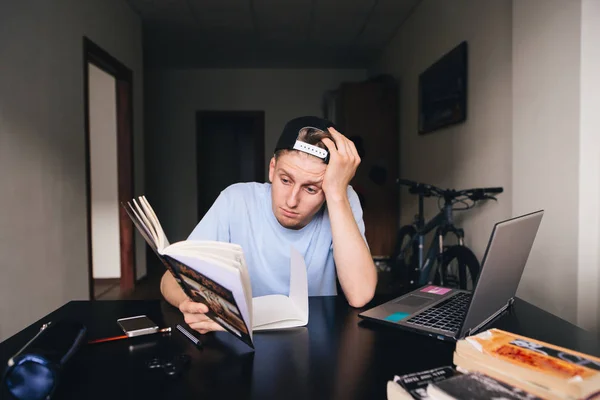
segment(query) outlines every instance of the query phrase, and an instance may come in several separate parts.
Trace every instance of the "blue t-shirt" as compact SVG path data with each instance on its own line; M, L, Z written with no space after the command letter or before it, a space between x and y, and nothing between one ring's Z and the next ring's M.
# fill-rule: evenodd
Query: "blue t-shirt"
M298 230L289 229L280 225L272 211L271 183L239 183L230 186L222 191L215 202L189 236L188 240L214 240L238 244L242 247L250 275L253 297L274 294L289 294L290 262L290 251L291 245L303 255L307 269L308 290L309 296L336 295L336 273L333 255L331 226L327 208L323 207L306 226ZM365 238L361 207L356 192L349 185L348 196L352 211L363 239Z

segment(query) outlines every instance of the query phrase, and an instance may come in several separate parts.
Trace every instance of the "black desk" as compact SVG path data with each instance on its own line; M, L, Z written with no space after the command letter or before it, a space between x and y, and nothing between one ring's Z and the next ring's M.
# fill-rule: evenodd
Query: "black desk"
M285 331L255 334L256 352L251 352L238 340L223 332L203 336L204 348L198 351L178 330L166 336L154 335L86 346L73 362L57 395L58 399L222 399L227 398L250 399L385 399L386 381L395 375L451 364L454 345L361 320L357 316L359 310L352 309L341 299L334 297L310 298L309 327ZM116 322L117 318L145 313L162 326L173 326L182 321L179 311L161 301L77 301L69 303L0 344L0 365L5 366L8 358L35 334L43 322L66 317L82 320L89 328L89 339L120 334ZM517 300L512 310L491 325L594 355L600 356L600 348L594 336L521 300ZM146 362L156 356L166 355L188 353L192 358L189 368L180 376L174 379L156 370L147 369ZM381 298L368 306L381 303Z

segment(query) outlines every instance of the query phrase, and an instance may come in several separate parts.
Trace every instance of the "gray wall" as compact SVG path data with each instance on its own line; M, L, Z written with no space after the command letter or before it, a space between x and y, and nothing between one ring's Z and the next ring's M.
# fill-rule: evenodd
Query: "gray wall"
M22 1L0 0L0 55L0 172L0 252L2 259L0 274L0 341L70 300L88 298L88 262L86 216L83 66L83 35L87 36L134 71L135 176L137 191L142 191L143 176L142 129L142 33L140 20L122 0L90 0ZM138 273L144 273L145 260L142 243L137 248Z
M544 208L546 212L519 289L523 298L571 321L576 323L577 307L577 270L579 175L579 122L580 102L579 93L580 71L580 39L581 1L546 0L542 1L514 1L513 20L513 111L514 115L513 146L514 184L513 213L517 214L531 209Z
M579 167L579 253L578 286L578 321L582 326L591 328L595 325L600 331L600 133L600 95L600 47L597 42L600 37L600 3L596 0L582 0L581 13L581 56L580 97L581 109L579 150L580 154Z
M148 199L156 211L171 242L185 239L198 222L196 186L196 135L195 116L197 110L212 110L265 111L265 173L278 136L287 120L300 115L321 115L322 97L327 90L336 89L342 81L361 81L366 79L366 70L314 69L186 69L148 69L146 73L146 101Z
M564 1L557 0L549 1L514 1L513 20L513 106L514 118L513 141L514 183L513 212L518 213L533 207L545 208L546 213L520 288L522 297L589 330L599 331L600 219L600 123L599 107L600 77L600 52L597 45L600 34L600 5L596 0Z
M504 193L498 196L498 203L488 202L464 213L457 213L457 223L463 226L466 232L466 242L481 260L494 222L510 216L512 192L511 133L511 3L507 1L441 0L423 0L404 24L371 72L388 72L400 81L400 172L402 177L444 187L462 188L492 186L504 186ZM418 135L418 74L463 40L467 40L469 48L468 118L465 123L424 135ZM401 194L401 224L410 222L417 211L417 198L404 190ZM438 209L436 200L430 199L426 203L426 215L433 216Z
M600 115L598 111L600 107L600 73L600 48L597 44L600 37L600 2L593 0L582 0L582 24L581 50L582 54L581 73L581 116L580 161L580 196L579 259L580 263L578 293L578 321L584 321L591 318L596 307L596 325L600 331L600 170ZM597 280L592 279L596 274Z

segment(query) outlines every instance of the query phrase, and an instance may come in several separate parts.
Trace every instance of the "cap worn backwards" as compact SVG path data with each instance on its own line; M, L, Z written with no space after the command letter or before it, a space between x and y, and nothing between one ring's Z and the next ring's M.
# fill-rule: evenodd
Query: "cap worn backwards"
M279 150L298 150L310 154L319 158L323 159L326 164L329 160L329 154L328 150L298 140L299 132L305 128L312 128L327 132L329 127L336 127L332 122L325 119L313 116L305 116L293 119L287 122L279 139L275 148L275 153Z

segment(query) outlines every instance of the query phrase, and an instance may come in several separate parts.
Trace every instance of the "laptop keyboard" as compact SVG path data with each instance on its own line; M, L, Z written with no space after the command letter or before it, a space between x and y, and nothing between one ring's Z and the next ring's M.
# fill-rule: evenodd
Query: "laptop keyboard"
M429 308L405 321L407 323L419 326L437 329L450 332L456 332L463 321L471 299L471 293L461 292L434 306Z

